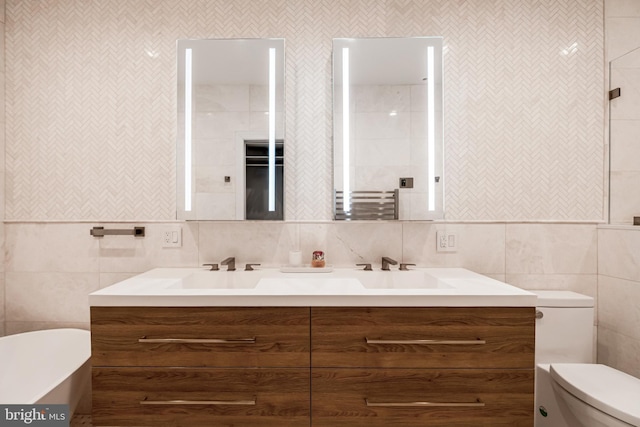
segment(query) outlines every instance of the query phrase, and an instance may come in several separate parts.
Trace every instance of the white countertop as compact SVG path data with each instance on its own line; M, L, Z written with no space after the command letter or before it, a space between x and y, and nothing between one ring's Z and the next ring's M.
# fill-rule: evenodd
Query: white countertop
M201 268L156 268L88 295L90 306L395 306L419 307L440 306L484 306L535 307L537 295L465 269L457 268L415 268L410 271L367 271L351 268L339 268L304 272L286 273L276 269L258 269L254 271L211 271Z

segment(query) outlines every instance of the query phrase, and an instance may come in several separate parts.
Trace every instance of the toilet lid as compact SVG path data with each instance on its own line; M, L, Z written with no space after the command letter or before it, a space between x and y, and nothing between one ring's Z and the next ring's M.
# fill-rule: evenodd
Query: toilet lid
M566 390L582 401L611 416L634 426L640 426L640 379L601 364L558 363L560 364L551 364L550 372L553 379Z

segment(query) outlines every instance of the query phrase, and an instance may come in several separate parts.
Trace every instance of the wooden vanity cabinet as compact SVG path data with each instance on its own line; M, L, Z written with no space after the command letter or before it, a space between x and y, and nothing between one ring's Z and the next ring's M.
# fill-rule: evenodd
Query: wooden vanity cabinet
M95 367L93 371L93 425L124 426L267 426L271 427L292 426L309 426L309 368L188 368L166 367Z
M91 307L92 361L94 366L175 366L210 367L309 367L309 309L304 307Z
M533 370L471 369L392 369L370 368L312 368L312 426L317 427L372 427L405 426L463 427L478 426L533 426Z
M461 427L478 426L533 426L534 394L534 372L535 312L534 308L470 307L440 308L335 307L315 308L311 311L312 401L312 426L317 427L370 427L398 425L407 426Z
M92 353L93 425L98 426L271 426L309 426L310 409L309 396L309 308L289 307L91 307Z
M97 426L281 426L346 427L431 426L435 427L504 426L533 427L535 309L499 307L396 307L91 307L92 347L93 424Z
M320 367L440 368L534 368L535 313L533 308L484 307L412 307L408 308L378 307L365 308L355 307L313 307L312 312L312 365Z

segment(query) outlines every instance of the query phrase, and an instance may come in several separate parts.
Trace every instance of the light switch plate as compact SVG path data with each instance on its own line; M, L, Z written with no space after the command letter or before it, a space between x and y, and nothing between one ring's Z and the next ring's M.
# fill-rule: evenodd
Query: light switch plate
M163 228L162 235L162 248L182 247L182 226L168 226Z
M457 233L448 231L436 231L436 248L437 252L456 252L458 245L458 238Z

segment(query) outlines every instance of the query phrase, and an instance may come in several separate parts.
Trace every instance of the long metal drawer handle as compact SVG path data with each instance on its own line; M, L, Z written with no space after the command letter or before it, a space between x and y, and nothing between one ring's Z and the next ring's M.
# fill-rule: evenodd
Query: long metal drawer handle
M219 400L202 401L182 400L153 401L149 400L144 400L139 402L140 405L206 405L210 406L227 405L254 406L256 405L256 399L251 400L233 400L229 401Z
M238 339L193 339L171 338L165 338L151 339L145 337L138 339L138 343L190 343L213 344L253 344L257 342L255 337L250 338Z
M439 340L427 339L405 340L390 340L370 339L365 337L366 343L369 344L407 344L430 345L482 345L486 344L486 340Z
M372 402L366 398L365 399L366 406L371 407L484 407L485 403L481 402L479 399L474 402L430 402L426 401L404 402Z

